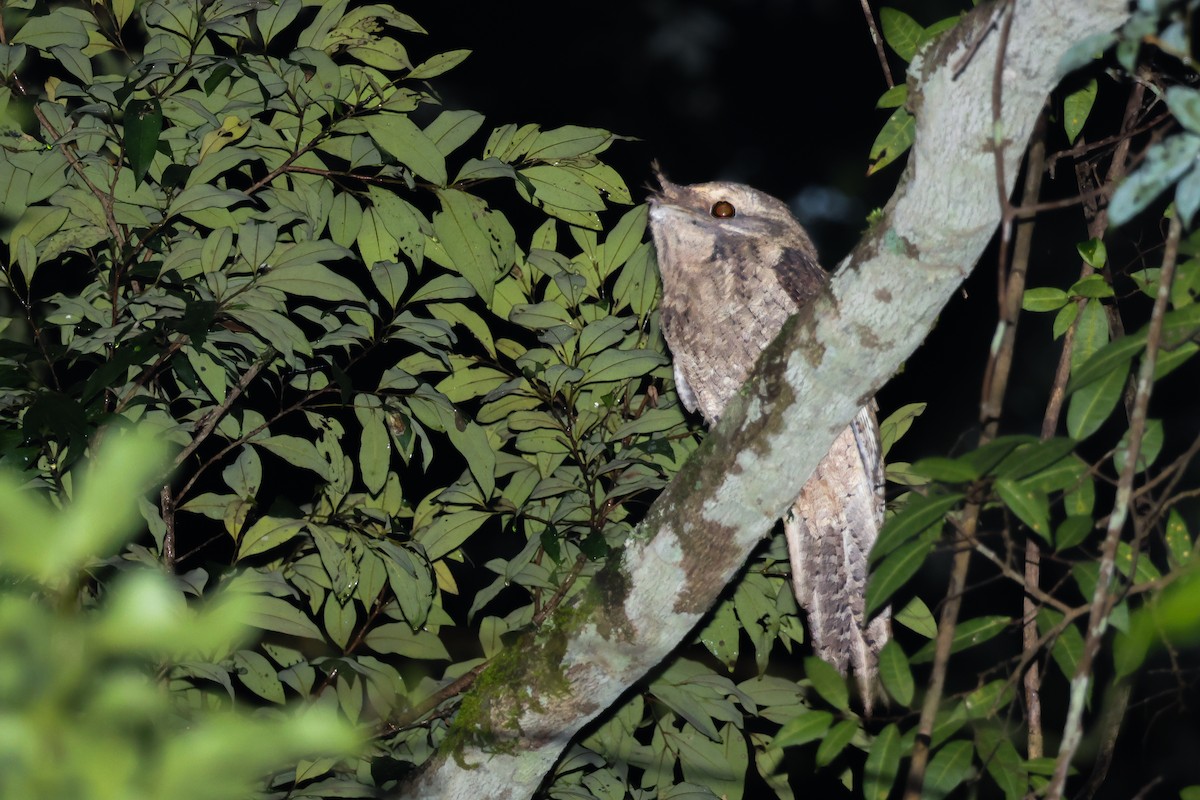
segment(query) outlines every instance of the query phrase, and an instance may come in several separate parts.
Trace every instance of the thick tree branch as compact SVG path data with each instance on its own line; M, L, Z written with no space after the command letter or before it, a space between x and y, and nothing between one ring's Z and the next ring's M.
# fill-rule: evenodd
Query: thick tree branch
M566 609L497 658L468 694L448 741L426 770L402 790L405 796L471 800L529 797L580 728L608 707L687 636L795 496L797 483L810 473L847 422L917 348L991 239L1001 218L992 149L998 132L1004 139L1004 173L1011 183L1046 96L1061 78L1058 58L1077 40L1118 27L1127 16L1125 0L1061 3L1056 0L1017 1L1003 70L1004 94L1000 131L994 129L990 106L997 37L986 30L995 8L981 7L917 57L911 68L910 104L917 117L916 138L902 182L880 221L842 265L827 294L787 325L760 361L749 384L726 409L723 421L654 505L642 526L571 609Z

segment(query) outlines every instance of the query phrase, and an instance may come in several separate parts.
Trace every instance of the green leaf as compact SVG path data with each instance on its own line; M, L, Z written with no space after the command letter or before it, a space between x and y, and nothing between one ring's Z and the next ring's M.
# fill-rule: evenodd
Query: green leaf
M881 457L885 457L893 445L907 433L915 419L923 413L928 404L922 403L913 403L904 405L893 412L880 423Z
M443 155L447 155L465 143L481 126L485 117L478 112L467 110L449 110L443 112L425 128L425 134Z
M843 711L849 709L849 695L845 680L835 667L820 658L813 656L805 659L805 674L819 695L836 708Z
M815 758L816 765L821 768L832 762L846 747L859 729L859 723L854 720L843 720L833 727L819 745Z
M902 107L907 103L908 95L908 89L907 84L902 83L891 87L883 93L876 103L876 108L897 108Z
M319 641L323 641L325 637L308 616L282 598L262 595L254 595L249 600L245 619L248 624L261 629Z
M732 672L738 660L741 627L738 623L732 603L726 602L719 605L709 621L700 632L699 639L709 652Z
M627 261L641 243L644 235L648 218L648 205L641 204L626 212L609 233L604 244L604 251L601 267L601 277L607 277L619 266Z
M369 492L376 495L382 490L387 479L391 460L391 440L386 427L386 415L377 396L360 394L355 398L354 411L361 427L361 438L358 458L361 477Z
M426 79L440 75L452 69L465 60L472 52L471 50L459 49L438 54L430 58L413 68L407 76L409 80L420 79Z
M158 149L158 134L162 133L162 108L154 96L146 100L132 100L125 108L125 155L133 172L133 186L141 185Z
M464 510L439 516L430 524L415 530L413 534L414 539L423 545L430 561L435 561L456 550L492 516L488 511Z
M286 701L284 689L271 663L261 654L248 650L241 650L233 655L233 662L240 682L257 695L273 703L282 704Z
M940 533L943 518L949 511L960 503L965 497L961 492L942 495L932 495L913 498L896 514L886 521L871 551L870 560L876 563L904 543L924 532L936 524Z
M1056 550L1061 551L1082 543L1092 531L1094 527L1094 520L1088 515L1068 515L1059 526L1054 535L1054 543Z
M918 597L914 596L903 608L893 614L893 620L915 632L930 639L935 638L937 631L937 625L927 605Z
M868 176L877 173L904 154L912 144L915 136L915 117L902 107L896 109L884 124L871 147L869 158Z
M1076 249L1082 259L1091 267L1096 270L1103 270L1107 263L1107 247L1102 239L1094 237L1086 241L1077 244Z
M1051 287L1040 287L1026 290L1023 295L1022 306L1023 310L1034 312L1041 312L1057 310L1066 304L1069 300L1067 293L1059 289Z
M67 9L57 8L44 16L28 17L17 33L9 41L10 45L22 44L45 51L54 46L63 46L81 50L89 44L89 36L82 22Z
M957 740L946 744L934 754L927 767L922 795L923 800L942 800L971 775L974 750L973 744L969 741Z
M580 383L587 384L621 380L646 376L656 368L668 363L668 359L661 353L649 350L622 350L610 349L600 353L587 364L584 377Z
M302 7L301 0L277 0L276 4L260 9L256 15L257 27L261 34L264 46L268 44L281 32L296 19Z
M1190 562L1194 553L1194 544L1186 523L1176 507L1171 507L1166 526L1165 539L1171 561L1173 566L1181 566Z
M892 595L908 582L911 577L918 571L935 544L940 530L940 523L935 529L931 529L932 535L924 534L916 540L900 546L883 559L873 571L869 580L866 597L866 615L871 616L888 602Z
M330 479L330 465L320 454L313 443L299 437L288 435L275 435L264 439L256 439L251 442L256 446L262 448L298 467L315 472L320 477L326 480Z
M995 483L996 492L1007 507L1032 530L1049 543L1051 537L1051 531L1049 523L1049 499L1045 493L1018 483L1008 478L1000 478Z
M964 621L957 626L952 642L951 653L956 653L982 643L996 636L1011 624L1012 620L1008 617L996 615L980 617ZM932 660L934 654L935 642L929 642L910 658L910 663L926 663Z
M1105 375L1089 383L1073 393L1068 404L1067 423L1068 434L1074 439L1082 440L1094 433L1104 424L1118 403L1123 392L1131 365L1126 361Z
M809 743L823 737L832 724L834 718L832 713L824 711L808 711L793 718L783 725L771 742L771 746L782 748Z
M977 746L980 757L987 769L988 773L1004 793L1007 800L1018 800L1025 795L1028 785L1028 774L1017 751L1005 735L990 728L981 728L977 733Z
M910 706L914 695L915 686L912 674L906 657L901 646L894 640L889 640L881 650L879 656L878 672L884 687L891 696L903 706Z
M257 285L276 289L291 295L313 297L331 301L347 301L366 305L366 298L354 283L338 275L323 265L310 263L272 268L258 279Z
M568 125L556 129L540 132L530 145L526 155L527 159L538 159L548 161L556 161L599 152L612 140L613 136L610 132L600 129Z
M1064 99L1063 124L1069 143L1074 144L1090 113L1096 98L1098 89L1098 81L1093 77L1085 86L1073 92Z
M1164 431L1162 421L1157 419L1146 420L1139 452L1138 462L1134 474L1139 474L1153 465L1161 451L1164 441ZM1130 430L1126 430L1119 441L1114 456L1114 465L1118 472L1124 472L1128 458Z
M1068 293L1073 296L1093 299L1114 297L1114 292L1102 274L1092 274L1081 279L1069 288ZM1100 342L1100 346L1108 342L1106 334ZM1089 354L1097 349L1093 347Z
M481 225L481 219L487 212L485 203L472 195L455 189L441 189L437 192L443 210L434 214L433 221L434 232L453 264L455 270L469 281L481 298L487 303L491 303L496 282L500 276L500 265L488 234Z
M438 186L446 186L447 176L444 157L433 141L404 114L387 112L380 112L362 117L362 124L378 145L419 176Z
M880 22L884 39L900 58L907 62L911 61L915 54L924 33L924 28L909 15L897 9L889 7L882 7L879 13Z
M980 476L979 471L966 460L936 456L922 459L912 464L912 471L936 481L947 483L963 483L977 480Z
M387 623L372 628L365 638L366 645L375 652L385 654L396 654L406 658L425 660L450 661L451 657L441 640L431 632L425 630L414 632L407 623Z
M242 534L237 557L239 560L265 552L291 540L305 529L306 521L302 519L279 518L267 516L259 519L247 530Z
M1200 136L1187 132L1176 134L1162 142L1149 146L1146 158L1139 168L1122 182L1112 196L1109 207L1109 216L1113 225L1122 225L1144 209L1164 191L1191 169L1200 153Z
M901 754L901 738L896 724L888 724L878 735L872 744L864 766L863 787L863 795L866 800L885 800L891 792L898 771Z

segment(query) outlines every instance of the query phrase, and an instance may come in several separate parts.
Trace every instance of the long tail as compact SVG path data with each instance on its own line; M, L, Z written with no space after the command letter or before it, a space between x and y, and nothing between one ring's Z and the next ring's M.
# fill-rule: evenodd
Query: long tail
M792 568L793 587L799 604L805 609L816 653L843 673L854 671L866 713L870 714L877 694L878 653L890 638L890 609L885 609L868 622L864 617L868 556L883 521L883 471L876 418L871 405L861 409L853 422L842 432L801 491L784 522Z

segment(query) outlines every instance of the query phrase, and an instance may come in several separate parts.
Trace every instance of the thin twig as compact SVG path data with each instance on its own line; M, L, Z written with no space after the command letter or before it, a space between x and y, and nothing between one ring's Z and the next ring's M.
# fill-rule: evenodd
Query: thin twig
M882 38L867 0L859 0L869 29L871 37L877 52L882 71L889 89L895 86L894 80L890 70L883 44Z
M963 546L955 553L950 579L938 626L932 669L916 732L904 796L904 800L921 800L926 769L928 765L933 728L944 691L948 666L955 630L969 571L971 549ZM981 403L981 421L985 426L980 438L981 446L994 436L998 420L991 410L1002 408L1002 394L1007 382L1007 376L994 376L993 372L1012 360L998 361L994 350L990 356ZM1002 96L1002 71L1014 10L1010 3L996 13L1007 12L998 45L993 80L993 128L998 131ZM1012 206L1008 200L1003 165L1003 141L994 141L997 188L1003 210L1001 264L1006 263L1008 234L1013 219ZM964 510L962 532L968 541L976 532L981 503L972 501ZM1005 302L1006 292L1002 289L1000 294L1001 302Z
M1132 487L1145 428L1148 404L1154 381L1154 372L1170 290L1175 269L1182 226L1177 215L1171 218L1155 304L1148 328L1146 350L1140 366L1128 436L1128 455L1118 483L1116 498L1102 549L1098 575L1092 600L1084 646L1071 681L1069 706L1062 740L1051 781L1046 792L1046 800L1057 800L1062 797L1067 774L1082 737L1082 716L1090 683L1092 666L1107 628L1111 611L1117 599L1111 588L1118 546L1128 513Z
M176 457L172 468L176 468L183 464L187 459L209 436L232 405L258 374L266 365L269 359L269 354L261 358L248 368L233 388L229 390L225 400L205 417L202 427L194 438Z

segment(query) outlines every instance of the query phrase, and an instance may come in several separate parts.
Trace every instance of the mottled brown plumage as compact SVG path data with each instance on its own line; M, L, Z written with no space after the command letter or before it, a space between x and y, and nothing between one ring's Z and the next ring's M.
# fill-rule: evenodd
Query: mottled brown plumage
M661 325L673 355L677 392L688 410L699 410L712 425L750 373L759 356L787 319L821 293L827 279L810 238L784 203L747 185L719 182L679 186L659 175L661 191L650 199L650 222L663 283ZM840 435L801 491L784 521L796 598L806 612L815 651L843 673L854 670L868 714L872 703L879 650L891 636L887 610L867 623L863 616L868 554L883 520L883 465L880 457L878 428L873 408L868 405Z

